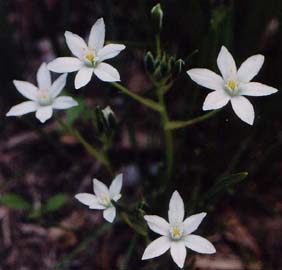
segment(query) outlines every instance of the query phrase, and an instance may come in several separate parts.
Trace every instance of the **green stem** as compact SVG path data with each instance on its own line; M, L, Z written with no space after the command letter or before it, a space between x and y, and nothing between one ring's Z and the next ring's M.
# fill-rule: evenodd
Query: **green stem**
M156 102L152 101L153 100L148 99L136 94L125 87L118 83L114 82L114 83L110 84L114 87L118 89L124 94L132 98L136 101L148 107L153 110L160 112L161 112L163 108Z
M138 235L136 234L134 234L131 240L126 253L124 257L123 261L119 269L121 270L125 270L129 268L128 265L129 267L130 258L132 257L134 250L135 252L135 247L138 237Z
M201 116L195 118L190 120L184 121L170 121L166 123L165 129L167 130L171 130L183 128L189 126L191 126L198 123L208 119L215 115L216 114L221 110L219 108L218 110L214 110Z
M170 122L164 99L164 92L165 92L162 86L158 89L157 88L159 103L162 107L164 111L160 112L161 122L164 134L165 148L165 160L166 172L165 177L162 188L163 191L167 188L169 180L171 177L173 169L174 158L173 143L173 139L171 130L167 129L166 128L167 124Z
M110 174L112 175L113 173L109 160L104 152L101 152L96 149L85 140L79 132L78 130L70 126L62 121L61 119L57 118L58 123L62 126L63 130L64 129L77 139L78 142L84 147L86 151L96 159L102 164L103 164Z
M139 225L137 225L131 222L128 216L125 212L122 212L120 215L123 221L134 231L138 234L142 235L146 240L148 236L147 234L147 231L142 227Z
M161 56L161 49L160 38L160 34L157 34L156 37L156 50L157 58L160 58Z

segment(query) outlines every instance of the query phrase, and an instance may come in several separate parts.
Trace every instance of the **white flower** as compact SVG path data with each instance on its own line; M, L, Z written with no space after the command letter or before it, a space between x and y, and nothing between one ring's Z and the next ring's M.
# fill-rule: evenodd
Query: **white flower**
M266 96L277 92L278 90L272 87L256 82L250 82L258 73L264 62L264 55L255 55L250 57L244 62L243 62L238 70L237 69L234 59L228 50L223 45L217 59L217 64L222 76L222 77L210 70L199 68L192 69L187 72L193 81L200 85L215 91L211 92L206 98L203 105L203 110L211 110L218 109L226 105L230 101L234 111L240 119L249 124L253 125L255 113L252 105L245 96Z
M109 44L104 47L105 37L105 26L103 18L99 18L93 26L90 33L88 44L79 36L68 31L65 32L66 42L70 50L75 57L61 57L49 62L48 67L51 71L61 73L66 73L78 71L75 80L75 88L78 89L86 85L91 79L93 72L97 77L103 81L109 82L120 81L120 76L118 71L110 65L103 62L103 61L117 56L121 51L125 49L125 46L120 44Z
M116 209L112 201L117 202L121 197L120 193L122 186L122 174L117 175L108 189L106 185L97 179L93 179L93 188L95 195L87 193L80 193L75 195L75 198L82 203L86 205L91 209L103 210L103 216L108 222L112 223L115 218L116 214Z
M184 220L184 204L182 199L177 191L175 191L172 196L169 205L168 217L169 223L161 217L154 215L145 215L144 217L147 222L150 229L162 236L150 243L144 252L142 260L150 259L161 255L169 249L174 262L178 265L179 268L183 268L186 256L186 247L192 250L200 253L209 254L215 253L216 251L213 245L207 240L197 235L191 234L193 232L198 228L203 219L206 215L206 213L195 214L189 217Z
M6 115L7 116L20 116L32 112L36 112L36 118L40 120L43 124L47 120L51 118L53 113L53 109L68 109L79 104L72 98L68 96L63 96L57 97L63 89L65 87L67 75L64 74L57 78L52 85L50 72L47 68L46 63L43 63L38 70L37 75L37 79L38 87L28 82L24 81L20 81L14 80L13 82L18 91L25 97L31 101L26 101L12 107Z

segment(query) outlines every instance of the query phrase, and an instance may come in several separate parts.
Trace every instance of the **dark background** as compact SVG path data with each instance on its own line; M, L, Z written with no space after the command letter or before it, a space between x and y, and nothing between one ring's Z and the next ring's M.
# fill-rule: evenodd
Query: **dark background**
M4 117L10 107L24 100L13 86L12 79L33 81L38 67L43 61L47 62L58 56L69 55L63 36L65 29L86 37L92 25L100 17L104 17L106 25L106 40L125 43L128 47L121 55L110 61L120 72L123 84L137 92L150 88L150 83L145 74L143 59L146 50L154 50L152 28L150 24L150 10L157 1L137 0L133 1L55 0L0 0L0 194L16 193L29 202L36 210L54 194L65 193L69 199L63 207L40 218L30 219L28 210L15 210L0 204L0 269L103 269L153 269L157 266L167 269L174 269L169 256L165 255L155 261L156 266L140 261L146 243L140 238L136 239L127 227L120 223L108 228L98 212L87 210L73 199L74 193L91 191L91 180L94 176L108 184L111 180L103 168L52 120L43 125L31 114L19 119ZM209 121L174 132L175 154L176 161L170 190L160 203L154 203L148 212L165 216L171 191L176 188L180 191L189 212L200 211L197 202L218 177L244 171L249 173L248 178L231 191L226 193L208 207L209 214L201 228L202 235L210 238L217 248L217 254L212 256L197 256L196 269L276 269L282 269L282 208L281 193L282 96L279 92L271 96L250 98L256 114L254 127L249 126L236 117L229 105ZM170 117L175 120L184 120L204 114L201 109L207 90L196 86L184 71L194 67L207 67L217 72L216 58L222 44L227 46L232 53L238 65L248 57L258 53L265 55L265 64L255 80L280 89L282 85L281 76L282 50L282 2L277 0L220 1L202 0L171 0L161 2L164 12L164 25L161 37L163 47L168 53L187 60L184 70L167 96ZM73 76L69 75L68 93L85 102L90 109L98 105L111 105L118 117L119 124L114 144L109 153L116 172L122 171L125 176L124 201L136 202L143 181L155 181L150 173L162 159L162 143L158 115L122 95L105 83L94 79L85 87L77 92L73 88ZM93 144L97 143L94 129L81 117L74 122ZM136 136L137 144L132 144L131 134ZM154 96L146 92L147 97ZM196 50L200 51L189 57Z

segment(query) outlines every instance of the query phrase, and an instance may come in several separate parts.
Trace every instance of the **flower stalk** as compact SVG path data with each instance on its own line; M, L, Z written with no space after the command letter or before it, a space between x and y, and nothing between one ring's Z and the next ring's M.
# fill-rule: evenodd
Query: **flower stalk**
M164 96L165 96L166 89L165 87L161 85L157 90L157 91L158 98L160 106L164 109L160 112L161 123L163 131L164 136L165 148L165 162L166 170L164 180L162 183L161 191L165 191L168 185L169 179L170 179L172 174L174 161L173 140L173 136L171 130L167 129L166 128L167 124L170 122L165 102Z
M120 215L123 221L134 231L138 234L141 235L147 239L148 237L147 230L140 226L136 224L132 223L128 216L125 212L122 212Z
M136 94L128 89L122 85L116 82L112 83L111 84L111 85L119 90L124 94L132 98L136 101L140 103L153 110L160 112L163 110L162 106L161 106L156 102L146 98L142 97L141 96Z
M165 129L168 130L173 130L183 128L194 125L195 124L202 122L209 119L219 112L221 110L219 109L212 111L201 116L185 121L170 121L166 123Z
M78 130L70 126L57 117L57 121L63 129L64 129L77 139L78 142L84 147L87 152L101 163L107 170L112 176L113 174L113 173L110 162L105 152L106 151L100 151L95 148L86 141L82 136Z

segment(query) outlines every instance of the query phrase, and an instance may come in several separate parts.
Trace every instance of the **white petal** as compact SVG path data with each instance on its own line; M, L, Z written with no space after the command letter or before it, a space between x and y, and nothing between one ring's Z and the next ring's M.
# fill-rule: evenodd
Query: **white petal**
M184 242L180 241L173 241L171 244L170 252L174 262L178 265L179 268L183 268L185 262L186 256L186 248Z
M111 223L112 223L115 218L116 214L116 209L115 207L111 207L109 208L108 208L103 211L103 215L104 219Z
M170 225L171 224L179 224L183 222L184 216L184 204L182 199L178 191L174 191L174 192L170 200L169 207L168 216Z
M206 98L203 105L203 110L212 110L221 108L226 105L229 101L230 100L230 96L224 91L214 91L210 93L209 93Z
M64 74L60 76L55 80L50 89L50 95L54 98L59 95L61 91L62 91L66 84L67 74Z
M84 65L84 63L80 60L78 58L72 57L59 57L50 62L47 66L48 69L54 72L59 73L67 73L77 71L83 67Z
M120 81L120 77L119 73L115 68L108 64L104 63L100 63L94 68L94 72L97 77L101 80L107 82L113 82Z
M22 81L14 80L13 82L17 90L25 97L31 100L36 101L37 99L37 90L38 88L32 84L28 82L24 81Z
M53 113L52 106L46 106L42 107L39 107L36 112L36 118L40 120L41 123L43 123L47 121L47 120L51 118Z
M241 95L254 96L265 96L270 95L277 92L278 91L277 89L257 82L249 82L251 83L241 84L240 83L240 87Z
M118 175L117 175L111 184L109 188L109 191L110 197L116 201L117 201L116 199L121 197L120 193L122 186L123 180L123 176L124 175L120 174Z
M25 101L27 102L23 102L17 105L12 107L7 113L6 116L18 116L23 115L28 113L33 112L37 110L38 106L35 102L31 101Z
M40 67L37 72L37 82L40 90L41 89L45 89L45 90L50 88L51 86L51 76L50 72L47 68L47 64L46 63L42 63Z
M195 231L199 226L206 215L208 213L203 213L196 214L189 217L185 219L183 224L184 226L184 235L190 234L191 233Z
M52 106L55 109L67 109L78 105L77 101L75 101L72 97L66 96L61 96L57 98L56 98L53 103Z
M121 44L109 44L102 48L98 53L99 61L103 61L107 59L110 59L118 55L121 51L125 49L125 46Z
M264 62L264 56L262 55L255 55L250 57L242 63L239 69L237 74L238 78L239 81L244 82L248 82L252 80L258 73L262 66Z
M78 35L68 31L66 31L65 34L66 42L73 55L81 59L83 59L84 55L88 50L88 48L84 40Z
M200 236L196 235L188 235L183 238L183 239L185 242L186 247L187 247L190 249L199 253L208 254L212 254L216 252L216 250L212 243L206 239Z
M232 107L237 116L243 121L251 125L253 125L255 115L253 106L249 101L248 99L242 96L234 96L236 97L232 97L231 100Z
M231 80L236 80L237 74L237 70L235 62L233 57L227 49L226 47L222 46L219 54L217 60L217 64L220 71L225 81Z
M90 49L94 49L97 51L98 51L103 47L105 39L105 26L103 18L99 18L92 27L89 38L88 45Z
M120 194L116 194L118 195L113 196L111 199L116 202L123 196Z
M85 205L89 206L89 208L94 209L100 210L104 210L106 208L100 204L96 196L92 194L86 193L80 193L75 195L75 198Z
M145 260L157 257L161 255L167 251L170 247L170 242L168 238L164 236L163 236L159 238L150 243L145 250L143 256L142 255L142 260Z
M144 218L148 224L149 228L156 233L157 233L164 236L169 236L169 225L167 221L161 217L154 215L145 215Z
M93 72L93 68L86 67L82 67L78 72L75 78L75 89L78 89L86 85L91 79Z
M93 179L93 188L94 192L97 196L97 197L101 198L105 196L109 196L109 191L106 185L97 179Z
M212 71L207 69L200 68L197 68L189 70L188 69L187 73L193 81L195 81L197 84L210 89L215 90L220 90L224 89L224 82L222 78L218 75Z

